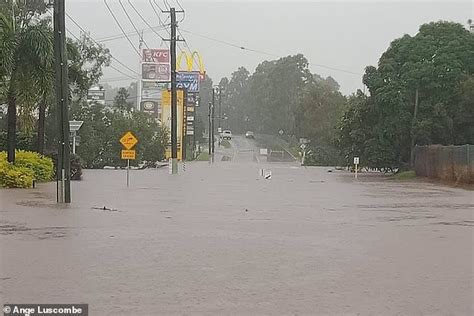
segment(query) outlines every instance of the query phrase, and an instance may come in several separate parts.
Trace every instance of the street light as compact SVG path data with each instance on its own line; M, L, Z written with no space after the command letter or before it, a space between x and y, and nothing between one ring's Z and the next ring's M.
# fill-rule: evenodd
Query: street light
M69 121L70 126L70 130L72 137L72 153L75 154L76 152L76 132L79 130L83 123L83 121L78 121L72 120L74 121Z

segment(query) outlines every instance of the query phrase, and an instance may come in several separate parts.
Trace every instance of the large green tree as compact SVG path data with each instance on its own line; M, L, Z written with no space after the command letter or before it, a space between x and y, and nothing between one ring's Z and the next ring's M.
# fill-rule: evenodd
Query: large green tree
M17 107L20 102L25 106L23 113L31 112L27 109L37 102L38 93L34 89L43 89L47 72L45 68L52 64L53 56L52 35L51 30L41 17L46 11L45 1L6 1L0 5L0 79L3 92L8 105L7 142L7 157L9 162L14 163L15 157L17 122Z
M354 151L354 140L348 137L357 133L365 137L358 141L358 151L365 153L363 159L371 166L387 166L404 167L410 164L412 150L414 145L435 144L462 144L474 141L472 132L474 107L469 97L469 90L474 72L474 35L468 31L460 24L448 22L437 22L422 25L415 36L406 35L393 41L388 49L381 57L377 67L368 66L363 79L371 95L364 99L354 97L341 125L341 147L347 156ZM356 128L359 124L360 131L351 130L348 134L349 126ZM362 109L368 111L362 116L355 115ZM367 134L365 126L371 126L371 131Z

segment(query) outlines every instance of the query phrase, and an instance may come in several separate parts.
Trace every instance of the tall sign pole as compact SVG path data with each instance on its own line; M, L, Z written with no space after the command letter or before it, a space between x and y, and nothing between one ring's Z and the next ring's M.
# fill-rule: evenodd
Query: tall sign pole
M212 125L211 132L212 137L211 135L212 143L211 141L212 149L212 162L214 162L215 143L215 123L214 119L215 113L215 90L213 87L212 95L212 99L211 118L212 121L211 124Z
M177 174L178 169L177 166L177 102L176 79L176 15L175 8L170 8L171 22L171 41L170 45L171 63L171 147L172 169L172 174Z
M209 102L208 107L208 140L209 138L208 147L209 159L211 158L212 152L212 131L211 133L212 127L212 120L211 116L212 106L212 102Z
M54 47L55 59L56 91L57 112L58 120L58 144L57 167L56 171L57 179L57 203L71 203L70 186L70 156L69 133L68 98L68 85L67 58L65 48L66 33L65 24L65 0L54 0Z

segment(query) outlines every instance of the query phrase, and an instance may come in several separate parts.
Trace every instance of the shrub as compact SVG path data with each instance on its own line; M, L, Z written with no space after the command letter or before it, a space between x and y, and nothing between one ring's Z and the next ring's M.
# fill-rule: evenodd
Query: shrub
M28 168L10 164L4 161L0 161L0 186L10 188L29 188L33 186L34 172Z
M71 180L81 180L82 178L82 170L84 163L84 162L80 156L78 155L71 154L70 161L71 166L70 171L71 169Z
M21 150L16 151L15 167L24 167L32 171L34 180L41 182L51 181L54 173L54 166L52 161L53 160L49 158L34 152L25 151ZM0 152L0 161L6 162L6 152Z

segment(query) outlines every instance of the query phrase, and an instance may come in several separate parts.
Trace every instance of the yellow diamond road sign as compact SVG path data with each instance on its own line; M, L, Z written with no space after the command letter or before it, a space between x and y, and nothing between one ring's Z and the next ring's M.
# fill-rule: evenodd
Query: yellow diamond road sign
M138 139L129 131L128 131L120 138L120 142L124 147L124 148L128 150L132 148L138 143Z

